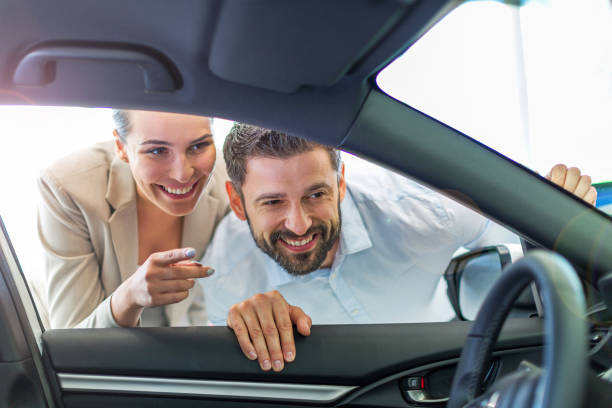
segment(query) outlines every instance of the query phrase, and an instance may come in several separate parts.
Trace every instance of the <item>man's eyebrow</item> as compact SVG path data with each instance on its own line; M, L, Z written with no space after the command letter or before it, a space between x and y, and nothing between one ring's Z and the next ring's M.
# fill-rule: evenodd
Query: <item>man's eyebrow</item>
M283 198L287 195L283 193L264 193L256 198L255 201L256 202ZM332 190L332 187L328 184L324 182L320 182L322 183L317 183L310 186L304 190L305 193L309 193L318 190L323 189L328 190Z
M151 145L149 144L158 145L170 146L173 144L172 143L162 140L150 139L139 143L139 145ZM207 139L212 138L212 134L204 134L204 135L190 142L190 144L196 144L204 141Z
M285 194L281 193L264 193L256 198L255 201L256 202L262 201L269 200L279 199L285 197Z
M312 185L305 190L306 193L321 189L330 190L333 188L328 184L324 182L320 182L322 183L319 183Z

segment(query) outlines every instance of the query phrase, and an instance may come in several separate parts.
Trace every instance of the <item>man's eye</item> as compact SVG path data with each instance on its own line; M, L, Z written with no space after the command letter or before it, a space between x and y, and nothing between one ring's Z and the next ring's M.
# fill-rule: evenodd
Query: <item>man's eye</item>
M321 192L316 192L310 195L310 197L315 199L323 197L325 194L324 192L320 191Z
M268 200L263 202L263 205L267 206L271 206L278 205L280 202L280 200Z

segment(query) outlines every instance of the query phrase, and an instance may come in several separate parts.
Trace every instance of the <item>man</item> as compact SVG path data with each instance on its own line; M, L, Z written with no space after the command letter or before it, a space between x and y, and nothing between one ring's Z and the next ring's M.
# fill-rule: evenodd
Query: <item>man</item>
M224 155L230 180L225 184L233 212L221 222L202 262L216 269L217 274L203 283L208 315L213 324L227 324L234 330L244 354L251 359L258 359L262 369L278 371L295 358L292 325L303 335L308 335L313 320L317 324L443 321L451 319L453 314L440 277L453 254L459 247L474 247L517 239L505 230L465 207L409 180L371 165L346 171L335 149L281 133L238 123L225 140Z

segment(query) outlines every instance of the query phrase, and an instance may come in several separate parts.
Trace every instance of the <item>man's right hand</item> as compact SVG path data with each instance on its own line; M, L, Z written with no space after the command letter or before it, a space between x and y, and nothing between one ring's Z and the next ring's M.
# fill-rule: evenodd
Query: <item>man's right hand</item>
M192 279L208 277L215 271L196 262L185 262L195 256L195 250L191 248L182 248L151 254L130 278L125 281L116 289L111 298L111 308L114 319L121 327L136 327L144 307L149 307L177 303L188 297L189 291L196 282Z
M291 362L295 359L296 351L293 333L293 325L295 324L299 333L304 336L310 335L310 329L312 325L312 320L300 307L289 305L279 292L275 290L262 294L257 294L246 300L231 307L227 319L227 325L234 331L244 355L251 360L257 359L262 370L267 371L271 369L275 371L282 371L285 362Z

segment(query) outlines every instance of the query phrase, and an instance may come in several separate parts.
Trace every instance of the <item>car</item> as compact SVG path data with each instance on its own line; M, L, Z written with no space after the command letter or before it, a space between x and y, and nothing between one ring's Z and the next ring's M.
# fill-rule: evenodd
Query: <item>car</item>
M45 329L8 231L3 225L0 248L0 405L38 407L129 407L152 406L295 407L318 406L375 407L482 406L545 407L610 406L612 274L612 219L528 168L444 122L383 92L376 78L387 66L464 3L456 0L344 0L322 1L274 0L185 0L163 1L24 0L0 3L0 104L132 108L210 115L276 129L334 146L399 172L458 201L516 232L521 238L526 257L509 264L484 299L475 322L462 320L460 287L470 260L489 253L506 254L507 247L484 248L461 255L448 268L449 294L459 318L444 322L350 325L315 325L309 338L296 337L298 358L279 373L264 372L242 355L232 331L225 327L188 327L81 329ZM505 320L513 301L526 287L534 308L523 317Z

